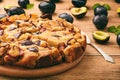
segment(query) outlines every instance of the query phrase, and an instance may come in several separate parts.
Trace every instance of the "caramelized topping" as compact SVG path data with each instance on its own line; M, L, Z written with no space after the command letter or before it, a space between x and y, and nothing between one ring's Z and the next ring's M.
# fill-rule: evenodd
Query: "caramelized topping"
M17 27L15 25L11 25L9 29L9 31L15 30Z
M65 43L60 43L58 46L59 51L63 51L64 50L66 46Z
M10 56L11 55L7 55L4 57L4 61L9 64L11 64L17 60L15 58Z
M57 38L61 37L61 36L54 34L56 35L52 35L53 37L57 37Z
M20 48L16 46L15 46L11 47L11 48L8 52L9 55L13 57L18 57L20 54Z
M0 56L1 56L6 52L6 48L4 47L0 47Z
M32 34L37 35L41 33L42 32L38 31Z
M34 43L35 44L38 46L41 44L41 41L39 40Z
M0 30L0 36L2 36L4 32L4 30Z
M14 36L15 38L19 38L20 37L22 33L20 31L18 34L17 32Z

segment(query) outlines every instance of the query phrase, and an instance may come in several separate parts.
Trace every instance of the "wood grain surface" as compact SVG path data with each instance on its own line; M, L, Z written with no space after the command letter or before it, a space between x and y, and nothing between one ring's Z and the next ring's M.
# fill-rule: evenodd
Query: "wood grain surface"
M114 26L120 25L120 18L116 12L116 10L119 6L120 8L120 4L115 3L115 1L113 0L87 0L87 2L86 6L89 8L87 13L85 17L81 19L78 19L74 18L74 24L80 28L82 30L87 33L90 38L94 44L95 44L100 48L106 52L108 54L112 56L115 60L115 64L111 64L111 63L105 61L101 55L93 48L91 46L87 46L87 48L85 52L85 56L83 59L76 67L72 68L72 69L60 74L52 76L40 78L30 79L31 80L120 80L120 47L117 45L116 40L116 35L110 33L110 39L108 43L104 45L99 44L94 41L91 34L93 33L91 32L97 30L93 24L92 22L93 16L94 16L93 11L91 8L93 4L97 3L104 4L106 3L110 5L112 10L108 11L108 14L109 22L105 30L104 30L105 32L110 25L116 25ZM56 4L56 10L54 14L53 13L53 18L57 18L60 13L66 13L64 12L71 14L70 12L70 8L74 6L71 4L71 0L61 0L61 2L57 3ZM34 8L27 10L25 10L27 14L28 13L36 13L40 15L41 15L41 13L38 8L38 4L42 1L46 1L44 0L38 0L40 1L33 0L29 0L32 1L30 2L35 4ZM5 0L1 3L0 4L0 13L5 13L3 7L6 5L14 5L18 6L17 1L18 0ZM0 78L0 80L26 80L28 79L15 78L1 75Z

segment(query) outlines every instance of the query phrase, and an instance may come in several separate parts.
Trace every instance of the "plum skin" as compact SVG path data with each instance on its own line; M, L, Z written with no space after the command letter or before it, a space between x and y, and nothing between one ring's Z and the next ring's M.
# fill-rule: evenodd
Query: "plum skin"
M94 20L92 20L96 28L102 30L105 28L108 23L108 19L107 16L103 15L97 15L92 19Z
M70 14L66 13L62 13L61 15L60 13L58 17L64 19L69 22L72 23L73 23L73 18Z
M25 12L22 8L18 7L13 7L9 9L8 9L7 13L9 16L16 15L25 14Z
M54 12L56 8L56 7L55 3L47 1L44 1L40 3L38 7L39 7L40 11L44 14L45 13L54 13Z
M61 0L49 0L52 2L59 2Z
M19 6L23 8L27 8L27 5L31 3L30 2L29 0L18 0L18 2Z
M92 34L93 38L97 43L104 44L108 42L110 38L110 37L109 33L108 33L101 31L94 31ZM101 36L104 36L104 38L102 37L101 39Z
M95 8L94 11L94 15L102 15L100 14L105 15L107 16L108 14L107 9L103 6L99 6Z
M118 3L120 3L120 0L114 0Z
M72 4L76 7L81 7L86 5L87 0L72 0Z
M97 43L104 44L108 42L110 38L110 36L105 39L106 40L101 40L97 39L93 36L94 39Z
M116 41L119 46L120 46L120 34L118 34L117 37Z

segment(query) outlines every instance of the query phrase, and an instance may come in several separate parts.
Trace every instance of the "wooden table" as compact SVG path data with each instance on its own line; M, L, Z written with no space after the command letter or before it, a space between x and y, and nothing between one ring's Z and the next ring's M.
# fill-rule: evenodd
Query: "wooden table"
M93 11L91 8L93 4L98 3L102 4L106 3L110 5L111 6L111 10L107 12L110 14L108 15L109 21L107 28L111 25L116 25L114 26L120 25L120 17L117 15L116 10L119 6L120 8L120 4L115 3L115 1L113 0L87 0L87 4L86 5L89 9L85 17L81 19L78 19L74 18L74 24L81 28L82 30L88 34L94 44L95 44L100 48L105 51L105 52L113 57L115 61L115 64L111 64L111 63L105 61L101 55L93 48L91 46L87 46L87 48L85 52L85 55L81 62L76 66L70 70L63 73L52 76L41 78L37 78L33 80L120 80L120 48L117 44L116 41L116 37L114 34L110 34L110 39L108 43L104 45L98 44L94 41L91 34L93 33L91 32L97 30L93 24L92 21L93 15L94 17ZM56 10L53 16L55 18L61 13L70 13L70 8L72 7L71 0L61 0L61 2L57 3L56 4ZM4 6L9 4L10 5L14 5L18 6L17 1L18 0L4 0L4 2L0 3L0 13L5 13L3 9ZM45 1L43 0L38 1L34 0L29 0L32 1L30 2L35 4L34 8L27 10L26 9L26 13L36 13L41 14L41 13L38 8L38 4L42 1ZM18 80L18 78L16 78L5 76L0 76L0 80L11 80L16 79Z

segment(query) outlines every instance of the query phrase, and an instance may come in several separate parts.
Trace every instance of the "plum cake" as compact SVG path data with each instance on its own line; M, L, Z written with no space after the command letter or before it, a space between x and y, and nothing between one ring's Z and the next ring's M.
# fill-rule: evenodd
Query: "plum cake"
M81 34L81 30L79 28L72 24L68 22L63 19L59 18L53 20L45 19L40 18L38 15L34 14L23 14L19 15L7 16L1 19L0 20L0 65L5 65L22 67L27 68L38 68L47 67L64 63L70 63L74 61L80 57L83 53L85 51L86 45L86 39L85 35Z

